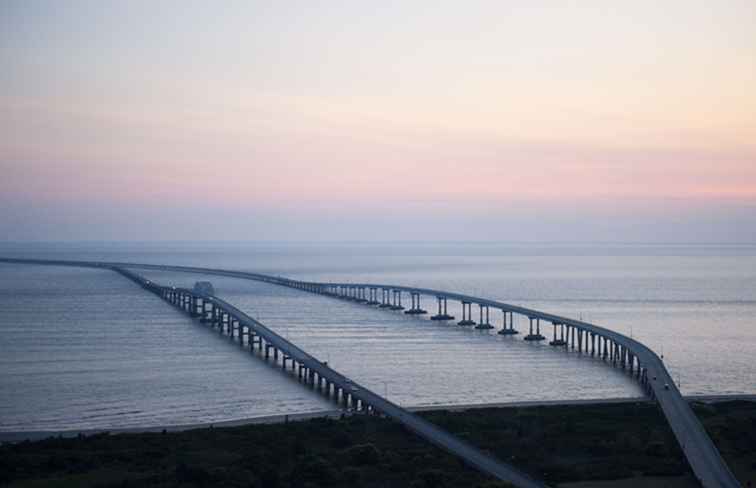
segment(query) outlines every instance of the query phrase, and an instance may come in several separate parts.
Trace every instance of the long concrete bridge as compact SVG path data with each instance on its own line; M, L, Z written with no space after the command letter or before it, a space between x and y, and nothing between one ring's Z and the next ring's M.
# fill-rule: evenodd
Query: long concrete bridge
M497 460L444 430L388 400L331 368L327 363L319 360L227 302L202 290L162 286L124 268L114 267L112 269L175 306L200 322L209 324L254 353L257 349L265 361L271 361L285 370L290 370L296 374L298 379L309 385L328 398L345 407L370 414L381 413L393 419L439 447L459 457L472 466L499 479L523 488L545 488L545 485L510 465Z
M627 371L637 379L647 394L657 400L694 473L704 487L736 487L741 486L732 473L686 401L682 396L662 361L654 352L640 342L617 332L589 323L489 299L439 290L386 284L358 283L331 283L303 281L257 273L210 268L129 263L16 259L0 258L0 262L10 262L32 264L48 264L102 268L129 268L217 275L265 282L310 292L413 315L422 315L428 312L421 307L421 298L427 297L437 301L439 312L430 319L450 322L455 318L447 314L447 300L461 301L463 313L459 326L472 326L482 329L491 329L490 313L492 309L503 314L503 326L499 334L512 335L519 333L514 328L514 315L523 316L528 320L529 328L524 340L535 341L547 340L541 333L541 325L553 327L551 346L566 347L601 358L609 364ZM472 319L472 304L479 308L479 323ZM402 296L410 298L410 307L406 310L402 303Z

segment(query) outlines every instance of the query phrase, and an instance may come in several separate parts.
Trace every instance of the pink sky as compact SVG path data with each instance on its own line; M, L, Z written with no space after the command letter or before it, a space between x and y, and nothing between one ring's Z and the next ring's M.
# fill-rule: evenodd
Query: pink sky
M614 4L586 1L570 8L530 2L415 2L377 6L369 2L319 8L307 3L238 3L218 10L209 5L136 2L108 5L92 2L8 2L0 7L0 86L0 201L5 207L0 224L5 239L185 238L186 220L177 201L248 223L249 232L234 227L233 239L255 238L268 227L270 238L286 238L292 226L300 226L296 238L362 238L371 227L354 224L371 214L387 239L456 238L438 231L439 223L490 221L503 227L520 226L529 237L549 239L579 219L587 239L653 240L663 227L665 239L755 240L756 171L756 5L749 1ZM397 228L380 216L399 211L404 225ZM121 234L113 216L135 229ZM505 239L508 233L490 231L485 238ZM159 232L146 222L161 221Z

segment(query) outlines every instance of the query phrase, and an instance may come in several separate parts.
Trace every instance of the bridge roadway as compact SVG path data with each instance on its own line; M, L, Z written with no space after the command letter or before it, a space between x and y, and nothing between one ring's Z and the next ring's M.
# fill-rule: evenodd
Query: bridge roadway
M254 347L251 336L257 336L265 341L266 355L269 346L283 353L282 366L286 369L286 360L292 360L292 370L295 364L304 369L306 377L313 381L316 374L318 385L325 382L329 397L333 386L334 397L338 400L339 389L354 404L356 399L363 410L378 411L400 423L437 446L461 458L474 467L499 479L524 488L544 488L545 486L512 466L497 460L433 424L406 410L341 374L240 310L222 299L198 294L189 289L161 286L137 274L122 268L114 267L113 270L126 277L194 316L198 306L197 301L201 301L201 317L205 318L205 304L210 303L213 308L213 317L220 313L227 314L229 333L233 337L233 321L237 322L238 340L243 347L243 336L247 335L250 349Z
M647 392L657 400L694 473L702 485L707 488L740 486L703 427L678 389L662 361L653 351L638 341L619 333L590 323L546 313L497 301L462 294L424 288L368 283L330 283L309 282L262 274L210 268L130 263L18 259L0 258L0 262L79 266L98 268L124 267L162 271L197 273L255 280L337 297L356 299L350 290L381 289L402 293L417 294L417 308L421 314L418 297L422 295L444 299L458 300L464 304L475 303L481 307L492 308L529 317L530 322L543 320L551 323L556 327L567 327L569 340L569 331L576 331L579 339L578 348L582 352L582 334L586 332L586 353L588 334L599 339L599 351L601 355L601 340L609 341L611 348L608 354L616 365L618 356L623 368L627 363L627 353L629 353L631 370L637 359L638 377ZM603 357L607 358L607 345L605 341ZM573 338L572 347L576 346ZM367 302L358 298L363 303Z

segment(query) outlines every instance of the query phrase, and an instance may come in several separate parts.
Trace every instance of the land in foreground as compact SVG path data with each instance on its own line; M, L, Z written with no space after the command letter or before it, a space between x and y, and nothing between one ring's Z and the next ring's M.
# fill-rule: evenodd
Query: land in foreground
M105 434L0 445L0 484L12 486L211 486L318 488L322 487L489 487L504 486L473 470L389 420L377 417L352 416L341 419L319 419L281 424L261 424L223 428L209 428L169 433ZM423 412L424 417L552 485L579 487L617 486L649 486L682 487L697 486L666 422L656 406L644 401L615 404L569 405ZM756 402L733 401L710 404L694 404L694 409L744 487L756 480Z

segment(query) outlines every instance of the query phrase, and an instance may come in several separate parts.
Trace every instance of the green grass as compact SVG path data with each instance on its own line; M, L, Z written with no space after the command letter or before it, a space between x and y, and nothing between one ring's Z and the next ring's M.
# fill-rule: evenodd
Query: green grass
M462 464L457 458L437 449L390 420L374 417L354 416L338 420L322 419L291 423L194 430L174 433L104 434L67 439L55 438L0 446L0 485L18 487L238 486L247 488L384 487L487 487L504 486ZM657 406L646 403L485 409L461 412L429 411L421 415L483 449L552 484L578 480L603 480L645 475L677 476L690 470ZM694 408L729 463L756 470L756 403L730 402Z

